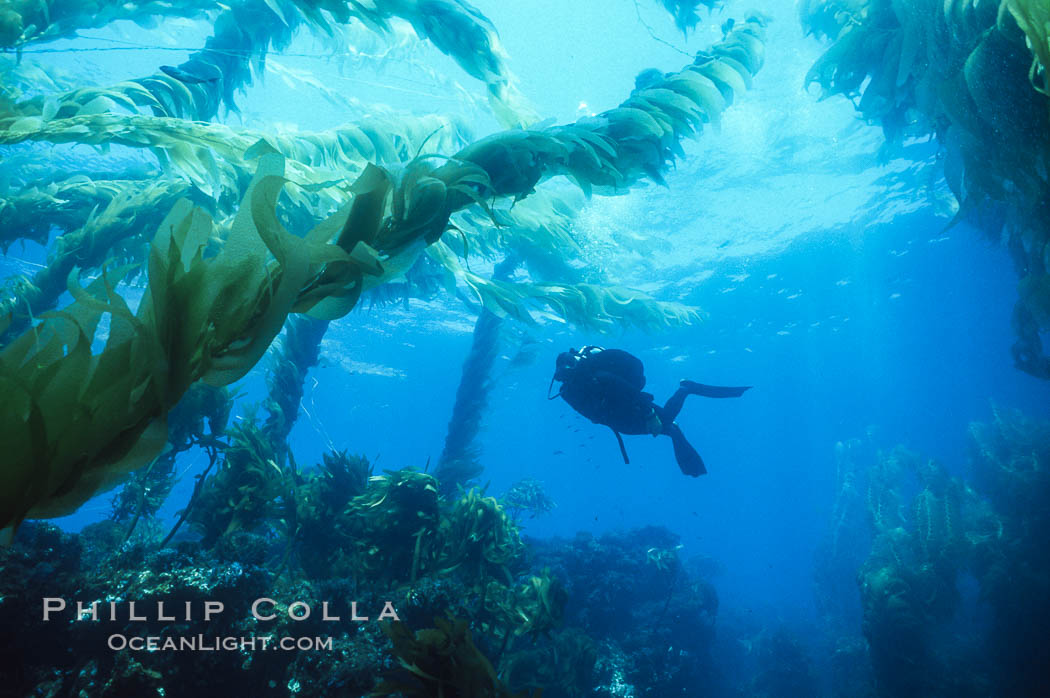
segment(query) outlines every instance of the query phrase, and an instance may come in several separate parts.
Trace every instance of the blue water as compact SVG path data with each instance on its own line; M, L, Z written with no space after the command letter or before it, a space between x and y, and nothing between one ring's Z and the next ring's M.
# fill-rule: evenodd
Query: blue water
M1046 416L1050 387L1012 367L1010 317L1017 277L1004 250L965 225L947 228L955 209L937 174L933 147L915 142L911 159L879 163L880 131L859 122L845 99L820 102L801 88L805 71L820 52L820 43L802 37L791 2L772 2L766 65L749 93L725 114L722 129L686 146L687 158L667 177L668 187L644 186L621 198L594 197L580 216L578 227L610 250L605 261L611 280L703 309L703 323L654 335L631 329L598 336L551 322L525 327L507 323L480 446L490 493L499 494L524 477L539 479L558 506L550 515L525 522L528 536L570 536L658 524L681 535L683 556L708 555L722 564L715 581L724 614L761 613L802 629L815 625L812 554L827 528L836 486L835 442L867 436L886 449L900 442L965 474L967 425L989 418L994 404ZM437 462L469 343L475 315L453 298L441 298L377 311L359 310L331 325L320 365L311 370L291 449L300 465L315 464L330 447L366 454L379 470ZM642 68L676 69L689 60L649 35L630 0L510 3L490 0L475 3L497 26L522 90L543 117L563 122L619 104ZM613 435L545 396L557 352L589 344L626 349L644 360L649 389L662 402L684 377L707 383L755 386L740 400L689 399L678 421L708 464L709 475L695 480L680 475L666 439L627 437L631 463L623 464ZM359 98L422 112L463 113L479 136L499 128L484 112L449 98L440 81L396 65L348 80L317 58L276 59ZM334 106L272 77L242 98L248 125L295 124L305 130L329 128L347 119ZM689 53L721 37L718 15L684 41L656 3L639 2L637 10L660 37ZM100 80L149 73L159 62L177 64L179 55L145 53L99 60L83 71ZM204 456L192 451L180 464L182 479L165 509L169 517L184 503ZM415 59L479 92L448 58L425 46ZM73 530L108 513L108 495L103 495L60 523ZM238 386L243 405L264 397L262 365ZM208 28L180 22L176 45L197 46ZM41 257L29 244L4 259L5 272ZM518 368L509 364L524 343L539 345L534 361ZM144 30L122 26L89 33L146 39ZM307 54L313 45L305 39L292 46Z

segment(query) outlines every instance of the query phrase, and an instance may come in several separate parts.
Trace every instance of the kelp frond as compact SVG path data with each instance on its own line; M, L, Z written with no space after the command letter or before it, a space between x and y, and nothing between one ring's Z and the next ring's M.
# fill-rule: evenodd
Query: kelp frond
M74 268L99 268L108 261L121 265L141 263L146 255L147 242L140 234L142 230L156 227L163 215L189 188L184 182L168 180L149 182L131 182L124 180L93 182L85 177L75 177L62 183L42 188L34 188L0 203L0 238L9 230L12 237L18 230L44 243L52 226L65 230L48 255L48 262L33 275L29 283L9 286L0 305L0 314L10 313L11 323L6 334L17 334L26 328L32 318L53 307L67 287L67 279Z
M1027 44L1033 55L1032 65L1029 72L1030 79L1034 87L1045 96L1050 97L1050 5L1036 0L1007 0L1002 4L1010 13L1026 36Z
M0 352L0 382L7 397L0 408L0 431L13 445L4 461L0 516L3 527L20 522L25 516L50 517L74 511L84 500L154 458L166 442L165 415L195 379L242 376L261 356L280 327L307 270L302 254L296 255L273 216L273 201L280 186L281 159L274 155L264 158L228 240L218 255L205 259L201 256L211 234L208 215L184 201L174 207L155 238L150 259L150 286L136 314L132 314L105 274L82 290L73 275L69 287L75 301L63 310L43 315L41 324L14 340ZM101 353L91 352L96 327L103 314L109 315L109 333ZM276 267L284 270L279 279L272 278ZM259 211L269 202L269 215ZM266 242L274 248L272 259Z
M515 519L524 513L528 513L530 518L544 515L554 510L557 505L546 493L541 482L532 478L525 478L513 484L509 490L503 495L502 500L505 507Z
M316 133L274 134L221 125L142 115L103 112L47 119L44 115L25 115L0 120L0 146L30 141L100 145L116 144L153 150L163 164L170 164L203 192L213 196L238 187L238 179L253 168L252 159L263 146L283 154L287 159L287 177L306 193L337 187L348 177L360 173L369 161L389 165L409 160L423 147L426 153L457 146L463 142L462 126L452 120L435 116L392 119L368 119ZM304 200L305 193L296 197Z
M152 193L164 191L166 196L178 197L185 194L188 187L184 182L144 182L133 180L93 180L83 175L76 175L65 180L28 186L17 193L0 198L0 252L6 252L11 243L20 239L28 239L46 245L52 227L68 232L81 227L94 211L107 209L117 200L124 199L126 203L145 209L154 208L169 209L173 201L156 200ZM147 200L139 200L139 196L145 196Z
M157 16L174 17L193 17L218 6L213 0L186 0L176 3L159 0L93 0L89 3L67 2L60 0L11 0L0 12L0 48L15 48L29 43L73 37L78 30L103 27L114 21L127 20L143 23Z
M257 531L279 521L283 511L294 510L295 494L295 478L291 468L279 464L273 445L253 419L247 419L234 425L227 431L231 442L224 450L223 458L217 471L203 481L196 506L188 512L187 520L201 533L203 545L212 546L220 538L238 531Z
M659 0L660 4L671 14L677 27L685 36L696 27L700 20L699 9L702 5L710 11L714 10L719 0Z
M527 265L531 260L539 263L558 262L567 263L578 258L582 252L580 244L572 230L577 213L583 206L582 195L575 189L553 189L542 186L524 200L515 202L511 208L492 207L487 212L477 209L468 209L453 216L453 224L463 235L462 244L450 242L463 257L473 254L491 256L511 250Z
M141 319L132 314L123 299L113 291L113 281L103 276L82 289L75 282L70 288L76 300L64 310L45 315L40 327L19 337L0 353L0 385L5 398L0 409L0 429L7 446L2 470L3 486L0 490L0 520L5 526L17 523L27 516L52 517L72 512L91 495L118 482L124 474L149 462L164 446L166 435L159 388L167 382L162 353ZM103 351L93 356L90 346L102 314L109 314L109 335Z
M380 0L366 4L344 0L254 0L229 6L210 0L195 0L189 3L127 2L99 0L87 6L45 0L41 2L17 1L0 13L0 48L22 47L28 43L72 35L78 28L100 27L119 19L145 21L164 16L194 17L218 11L215 35L172 75L163 72L116 86L124 99L153 110L154 114L208 120L214 116L221 102L234 109L233 94L250 80L252 61L260 64L271 44L281 46L289 40L293 29L303 22L317 32L334 33L333 22L345 24L356 18L380 33L387 30L393 17L410 22L417 34L454 59L465 72L486 84L495 115L505 127L523 126L536 121L535 113L517 88L495 28L483 14L463 0ZM184 81L178 75L189 75L192 80ZM80 99L84 106L94 101Z
M644 329L656 330L690 324L701 319L698 310L676 303L656 300L638 291L589 283L568 284L511 282L488 279L465 269L455 258L447 244L442 241L428 248L427 253L439 261L475 294L476 298L485 308L502 317L508 316L523 322L536 322L528 307L545 306L556 315L580 327L596 331L611 331L614 327L631 325Z
M490 576L500 580L509 578L509 565L523 553L523 545L516 525L495 498L484 496L484 492L476 488L472 488L453 503L452 508L443 519L439 539L444 544L434 563L439 574L447 574L458 570L464 573L476 583L484 583Z
M475 645L466 620L435 618L435 628L421 630L414 633L401 622L384 624L384 631L393 643L392 654L398 661L400 670L389 673L373 694L377 696L404 696L421 698L441 695L470 696L474 698L529 698L528 694L512 694L500 680L492 664Z
M851 98L865 118L883 126L889 153L907 137L935 135L942 147L945 178L960 207L955 221L968 221L985 230L992 239L1005 239L1022 276L1019 299L1014 310L1015 343L1012 350L1018 367L1033 375L1050 380L1050 358L1043 349L1040 333L1050 328L1050 228L1043 210L1050 193L1050 93L1047 70L1050 54L1050 8L1040 0L890 2L886 0L810 0L802 5L802 22L812 33L830 38L834 42L811 69L806 82L820 84L825 96L840 94Z

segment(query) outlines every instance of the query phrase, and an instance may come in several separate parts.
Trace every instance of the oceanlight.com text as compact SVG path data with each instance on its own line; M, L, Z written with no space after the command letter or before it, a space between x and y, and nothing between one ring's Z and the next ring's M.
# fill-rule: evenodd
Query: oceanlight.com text
M332 651L333 641L331 636L303 636L299 637L287 636L229 636L209 637L201 634L169 637L113 634L107 638L107 644L110 649L116 651L253 651Z

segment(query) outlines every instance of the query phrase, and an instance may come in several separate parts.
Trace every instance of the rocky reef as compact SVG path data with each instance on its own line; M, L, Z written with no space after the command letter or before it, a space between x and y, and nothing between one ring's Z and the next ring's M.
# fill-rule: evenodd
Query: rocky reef
M130 531L126 502L137 501L126 489L117 495L112 517L73 534L41 522L25 522L12 545L0 550L0 656L5 678L0 695L68 696L191 695L326 696L330 695L477 696L657 696L688 693L693 686L719 683L711 656L719 599L702 566L681 560L677 536L662 527L567 540L525 540L500 501L477 488L444 498L434 476L408 468L374 476L366 458L330 452L316 468L278 467L250 420L229 431L232 442L214 472L202 480L177 532L166 535L148 507ZM553 505L534 480L509 492L519 515L536 502L540 513Z

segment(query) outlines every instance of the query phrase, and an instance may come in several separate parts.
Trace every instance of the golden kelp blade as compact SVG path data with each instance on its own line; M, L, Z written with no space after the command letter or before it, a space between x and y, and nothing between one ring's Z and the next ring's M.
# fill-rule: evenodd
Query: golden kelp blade
M281 170L282 158L275 156L264 159L242 207L244 216L229 245L215 258L203 259L203 249L210 234L211 218L185 201L173 209L155 238L150 263L150 286L137 315L133 315L104 275L84 289L72 282L73 303L60 311L43 315L41 323L0 351L0 383L7 398L0 405L0 437L9 442L0 475L0 528L18 524L23 518L66 515L101 489L116 483L121 476L153 459L166 442L165 414L192 382L208 374L242 375L255 363L279 328L295 295L278 284L268 285L265 237L281 254L293 278L305 276L305 263L287 254L280 230L256 231L251 201L269 202L262 195L280 184L267 177ZM110 316L109 336L100 354L91 353L97 324L104 314ZM211 355L219 347L227 350L224 356ZM264 226L274 222L258 215ZM250 338L238 346L235 339ZM260 293L260 283L270 292Z
M1033 60L1029 75L1034 87L1045 96L1050 97L1050 5L1040 0L1006 0L1001 7L1007 9L1026 36L1028 45L1033 55ZM1037 78L1040 72L1043 79Z
M44 314L42 325L22 335L0 353L0 383L11 398L0 404L0 436L8 441L2 472L3 486L0 490L0 528L17 524L27 516L57 516L71 513L98 489L114 484L126 472L147 463L164 447L163 413L151 408L157 399L156 386L164 366L154 343L104 276L83 289L71 282L75 302L60 312ZM101 315L109 314L110 332L102 353L93 356L90 346Z

